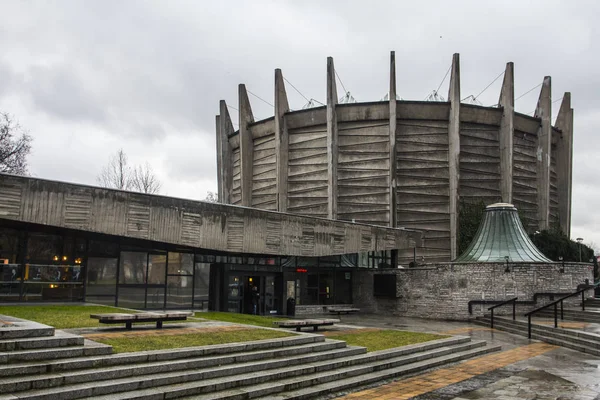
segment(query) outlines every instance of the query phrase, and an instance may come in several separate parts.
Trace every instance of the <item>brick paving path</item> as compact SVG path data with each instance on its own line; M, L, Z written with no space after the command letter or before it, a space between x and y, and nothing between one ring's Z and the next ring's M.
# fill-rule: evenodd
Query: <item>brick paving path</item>
M399 400L409 399L477 376L529 358L535 357L557 348L558 347L544 343L534 343L498 353L492 354L469 360L448 368L441 369L367 390L350 394L339 399Z

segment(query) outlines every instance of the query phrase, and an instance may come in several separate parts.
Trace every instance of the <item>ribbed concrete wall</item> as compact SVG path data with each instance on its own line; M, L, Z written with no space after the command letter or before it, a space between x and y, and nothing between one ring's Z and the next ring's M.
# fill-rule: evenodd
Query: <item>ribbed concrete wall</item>
M232 150L232 156L231 163L232 165L233 177L231 195L231 204L236 205L241 205L241 178L240 155L240 151L239 147Z
M432 120L397 120L397 145L397 225L426 231L425 240L428 261L449 259L450 255L449 186L448 143L448 122Z
M307 217L214 203L209 203L50 181L40 179L0 174L0 219L141 239L211 250L245 253L306 256L321 256L408 248L420 245L420 234L397 229Z
M289 134L288 167L288 212L319 217L327 217L327 137L326 125L295 129L290 129Z
M338 219L360 222L369 224L387 226L389 219L389 171L390 167L389 158L389 126L388 121L338 122Z
M337 104L332 59L327 60L328 106L296 111L279 110L277 125L273 119L251 123L242 133L250 132L254 146L252 169L246 176L252 176L252 206L320 217L326 217L383 226L395 226L421 230L424 235L424 247L417 251L418 261L445 262L456 256L458 202L475 203L512 202L519 210L528 231L546 229L556 222L569 235L572 157L572 110L570 106L570 94L566 94L557 120L559 124L548 131L550 77L545 77L535 117L514 112L513 65L508 62L498 107L485 107L460 103L460 72L457 54L453 59L450 102L396 101L394 53L391 55L390 101L347 104ZM232 168L232 204L239 204L240 188L240 144L239 131L228 138L232 150L230 164ZM275 94L287 104L281 71L277 69ZM400 249L399 261L405 264L413 258L412 249ZM229 172L222 166L219 170L220 178ZM221 125L228 115L220 115Z
M396 204L397 226L425 230L425 250L418 252L434 263L450 259L448 124L447 120L398 118L396 122L396 166L397 179ZM378 119L367 119L349 122L338 121L338 204L337 219L386 226L389 221L390 158L389 121ZM310 125L289 129L287 211L310 216L327 217L328 195L327 133L326 124ZM496 118L486 119L488 110L482 108L480 122L471 122L478 111L468 105L471 121L460 121L460 164L459 197L466 202L491 204L502 200L500 189L501 172L500 163L499 127ZM527 123L523 125L526 130L515 130L513 138L513 202L525 219L525 224L530 231L538 229L537 138L535 133L536 119L522 117ZM275 211L277 202L275 141L273 132L263 133L261 137L254 139L252 197L252 207ZM550 221L558 221L558 202L556 157L552 157L550 172ZM232 148L233 177L232 204L239 204L241 199L239 148ZM436 108L434 117L442 104L421 103L421 114L426 117L430 105ZM366 105L362 113L368 116L371 105ZM412 251L408 251L405 258L412 258Z
M269 210L277 210L276 158L275 147L274 121L271 119L264 122L255 124L251 128L252 135L256 138L253 141L253 147L252 194L251 201L252 207Z
M536 167L538 142L535 133L530 133L520 130L515 130L513 152L514 156L513 167L513 203L518 210L523 219L523 223L526 229L530 231L537 229L538 200L537 173Z

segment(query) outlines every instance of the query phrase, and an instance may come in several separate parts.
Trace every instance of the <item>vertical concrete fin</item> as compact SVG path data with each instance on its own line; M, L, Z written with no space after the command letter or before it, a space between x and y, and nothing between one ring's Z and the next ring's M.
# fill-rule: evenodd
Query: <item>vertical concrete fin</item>
M572 152L573 146L572 123L571 92L566 92L563 97L559 112L556 120L555 125L561 131L561 135L556 141L556 163L557 183L558 197L559 219L560 228L566 235L570 236L570 228L571 192L572 184L571 180L572 172Z
M501 180L500 184L501 198L502 202L508 203L512 203L513 177L513 152L514 130L514 64L510 61L506 66L501 92L498 105L503 109L500 125L499 135Z
M241 200L241 206L251 207L252 203L253 159L253 140L248 125L254 122L254 119L247 92L246 88L244 84L239 84L239 125L240 160Z
M571 234L572 208L572 182L573 160L573 151L574 129L574 110L572 107L570 110L570 117L568 123L571 139L570 143L569 156L569 167L568 186L569 190L568 195L569 202L567 230L565 233L569 238Z
M215 119L216 133L215 144L216 142L217 168L217 190L218 202L223 203L224 192L223 187L223 174L222 170L223 166L223 159L221 138L220 121L220 115L217 115Z
M389 131L390 149L389 157L390 161L389 196L389 225L392 227L396 227L397 223L397 203L396 199L397 193L397 146L396 137L397 115L396 86L396 77L395 54L393 50L390 55L390 77L389 100Z
M220 195L219 201L225 204L231 204L231 195L233 183L232 149L229 140L229 135L233 133L234 129L226 102L222 99L220 102L220 114L218 120L219 127L218 130L218 138L219 143L217 146L220 151L220 155L217 157L221 159L221 165L219 173L221 177Z
M571 92L565 92L559 110L555 123L555 127L559 129L564 131L568 124L569 115L571 108Z
M334 63L332 57L328 57L327 60L327 147L328 169L328 218L333 219L337 219L337 179L338 157L338 134L336 108L337 102L337 91L336 87Z
M288 149L289 145L288 134L284 114L289 111L289 105L283 77L281 69L276 69L275 73L274 96L275 94L274 109L276 160L276 166L277 174L276 178L277 194L277 207L278 211L287 212L288 174Z
M452 261L458 256L457 251L458 223L459 187L460 155L460 75L459 54L455 53L453 56L449 89L449 100L450 104L449 125L448 131L449 137L449 203L450 225L450 254Z
M551 134L552 130L551 123L551 77L545 76L543 82L534 116L541 119L537 134L537 139L538 143L537 150L537 167L538 211L538 229L544 230L549 228L550 182L551 141Z

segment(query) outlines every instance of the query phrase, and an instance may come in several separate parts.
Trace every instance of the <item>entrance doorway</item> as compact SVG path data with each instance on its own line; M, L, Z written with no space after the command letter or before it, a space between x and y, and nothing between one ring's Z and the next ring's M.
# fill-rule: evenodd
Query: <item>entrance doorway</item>
M261 281L262 281L261 277L253 276L245 276L244 279L244 292L243 313L248 314L261 315L262 305L265 299L261 296L262 288Z
M281 276L274 274L260 274L262 273L245 274L231 273L228 278L227 297L227 311L248 314L264 315L281 314L282 310L281 294L282 290Z

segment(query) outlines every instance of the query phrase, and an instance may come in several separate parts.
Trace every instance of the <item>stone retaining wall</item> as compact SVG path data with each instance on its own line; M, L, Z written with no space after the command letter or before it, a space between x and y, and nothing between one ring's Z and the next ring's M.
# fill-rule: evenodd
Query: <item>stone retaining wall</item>
M435 264L420 268L390 270L382 269L354 270L353 285L353 304L364 312L412 317L455 320L468 320L484 314L491 305L474 305L472 315L468 311L469 300L501 300L517 297L521 300L533 300L534 293L570 293L576 290L578 285L585 283L586 278L593 283L593 268L590 264L576 263L565 264L564 274L560 272L561 264L513 264L509 266L510 272L506 272L506 263L488 263L484 264ZM373 277L376 274L396 275L396 297L374 297ZM548 296L540 296L536 305L517 305L517 312L521 314L547 303L552 299ZM512 307L499 307L495 312L499 315L512 313ZM565 306L580 305L580 297L575 297L565 302ZM586 296L593 296L593 289Z

